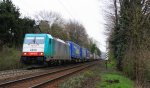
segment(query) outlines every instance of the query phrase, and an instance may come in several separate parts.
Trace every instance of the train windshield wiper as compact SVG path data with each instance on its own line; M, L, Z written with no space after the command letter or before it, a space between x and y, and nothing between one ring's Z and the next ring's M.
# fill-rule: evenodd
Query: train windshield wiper
M39 46L39 43L37 41L36 36L34 39L34 44L38 44Z

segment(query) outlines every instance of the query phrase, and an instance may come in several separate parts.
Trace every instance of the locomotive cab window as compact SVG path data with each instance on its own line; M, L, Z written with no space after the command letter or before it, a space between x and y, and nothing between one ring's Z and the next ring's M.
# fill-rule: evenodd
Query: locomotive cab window
M24 43L25 44L44 44L44 37L26 37Z

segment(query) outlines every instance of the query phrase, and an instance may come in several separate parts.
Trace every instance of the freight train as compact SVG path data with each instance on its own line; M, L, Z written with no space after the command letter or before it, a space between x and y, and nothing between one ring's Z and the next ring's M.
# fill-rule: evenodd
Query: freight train
M71 41L64 41L60 39L54 37L49 34L26 34L24 40L22 53L21 60L22 63L28 65L38 64L39 65L47 64L51 64L55 62L59 63L68 62L72 61L77 62L91 61L99 58L99 56L95 54L91 54L86 48L82 47L75 43Z

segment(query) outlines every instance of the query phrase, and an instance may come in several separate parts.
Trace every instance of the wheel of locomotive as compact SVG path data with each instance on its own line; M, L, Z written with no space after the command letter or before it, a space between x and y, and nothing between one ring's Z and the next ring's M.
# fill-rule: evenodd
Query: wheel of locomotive
M48 66L52 66L52 60L50 60L46 63L48 63Z
M63 64L66 65L67 64L66 60L63 60Z
M36 63L40 65L43 65L44 63L44 57L37 57Z
M57 60L54 60L54 66L58 65L57 64Z
M56 60L56 65L60 65L59 62L59 60Z
M61 60L58 60L58 65L61 65Z

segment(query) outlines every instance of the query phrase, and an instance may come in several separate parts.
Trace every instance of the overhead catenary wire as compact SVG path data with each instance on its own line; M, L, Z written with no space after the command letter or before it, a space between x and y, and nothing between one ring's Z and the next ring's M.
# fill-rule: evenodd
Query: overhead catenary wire
M62 6L66 12L70 15L71 18L75 19L75 18L67 8L62 2L61 0L57 0Z

